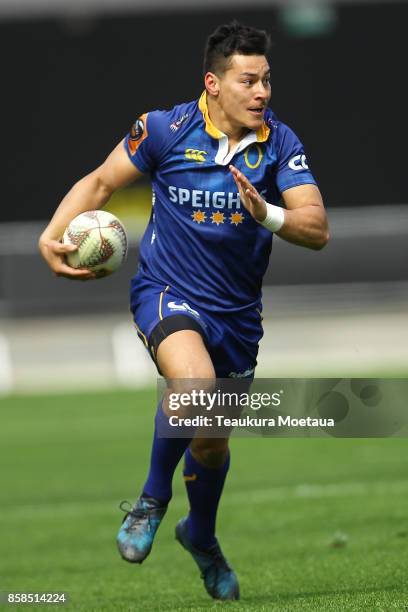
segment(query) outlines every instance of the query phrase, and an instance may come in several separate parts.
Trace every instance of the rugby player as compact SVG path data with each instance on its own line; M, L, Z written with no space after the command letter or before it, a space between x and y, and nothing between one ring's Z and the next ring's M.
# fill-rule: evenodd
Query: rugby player
M76 183L60 204L39 242L42 255L56 275L82 280L94 278L92 271L69 268L63 256L76 247L60 244L65 227L79 213L104 206L113 192L147 173L151 176L153 196L152 214L141 243L139 268L131 283L131 308L139 335L165 379L208 379L235 377L253 378L261 332L261 286L271 250L273 233L294 244L318 250L328 242L328 227L321 194L309 169L303 146L291 129L279 121L268 106L271 94L270 73L267 57L269 38L265 32L233 22L219 27L207 40L204 62L204 91L198 100L178 105L171 110L143 113L102 165ZM140 564L150 552L155 535L172 496L172 479L176 467L184 454L184 475L191 512L176 525L176 538L197 563L207 591L214 599L239 599L239 587L236 574L223 556L215 531L217 510L230 462L228 438L176 438L158 434L169 430L168 403L164 399L157 408L149 473L135 505L128 508L116 541L123 559Z

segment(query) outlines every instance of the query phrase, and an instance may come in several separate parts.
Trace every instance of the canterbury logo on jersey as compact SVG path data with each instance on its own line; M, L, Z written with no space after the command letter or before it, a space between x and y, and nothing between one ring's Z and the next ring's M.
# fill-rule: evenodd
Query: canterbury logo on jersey
M201 163L205 162L206 160L205 156L209 154L205 151L196 149L194 149L189 148L185 150L185 158L191 160Z
M309 167L306 161L306 157L303 153L303 155L297 155L292 158L288 163L288 165L291 169L296 171L301 170L309 170Z

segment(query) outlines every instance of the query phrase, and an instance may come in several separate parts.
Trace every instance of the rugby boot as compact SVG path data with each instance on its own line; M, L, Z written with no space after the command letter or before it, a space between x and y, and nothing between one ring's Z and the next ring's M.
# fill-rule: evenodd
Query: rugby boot
M176 538L179 542L192 556L201 571L201 576L208 594L215 599L224 600L238 600L240 595L239 590L239 586L236 574L229 565L222 552L218 543L214 544L211 548L205 551L200 550L194 547L189 540L188 533L187 518L183 518L178 522L175 532Z
M167 510L167 505L163 505L154 498L141 495L132 508L128 501L121 502L120 509L126 513L117 536L117 545L122 558L127 561L133 563L142 563L151 551L154 538L158 528ZM129 509L123 506L128 503Z

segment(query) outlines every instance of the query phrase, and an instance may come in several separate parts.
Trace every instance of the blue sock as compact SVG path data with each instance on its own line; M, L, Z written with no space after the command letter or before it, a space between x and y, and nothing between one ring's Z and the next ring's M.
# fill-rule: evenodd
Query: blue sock
M207 550L216 543L215 532L216 516L219 503L230 462L230 454L221 468L208 468L197 462L192 455L189 448L185 453L185 458L184 477L190 504L190 512L188 518L188 527L189 539L194 546L202 550Z
M167 417L162 409L162 402L160 402L157 409L155 420L155 428L152 448L149 474L143 489L143 495L155 498L164 504L168 503L172 496L172 481L175 470L179 462L190 442L191 438L183 438L169 437L174 435L174 428L169 425ZM162 437L168 434L168 438Z

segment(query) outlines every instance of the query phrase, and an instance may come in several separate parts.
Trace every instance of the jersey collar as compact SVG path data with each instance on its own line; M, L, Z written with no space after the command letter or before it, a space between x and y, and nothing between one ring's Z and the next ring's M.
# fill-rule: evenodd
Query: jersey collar
M218 140L226 136L226 135L215 126L211 120L209 116L207 101L207 94L206 89L201 95L198 105L201 112L202 112L205 125L205 129L208 134L212 137ZM264 142L269 138L270 130L264 121L262 125L255 133L255 131L249 132L256 135L256 142Z

